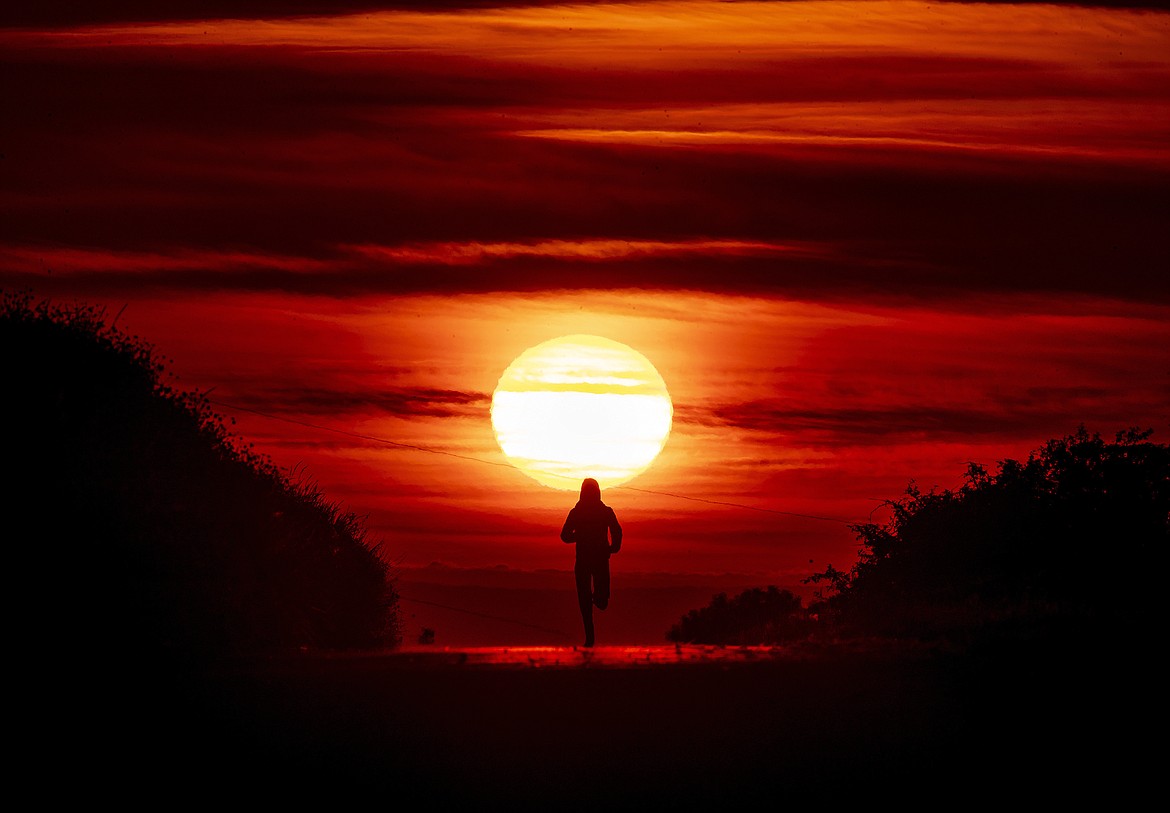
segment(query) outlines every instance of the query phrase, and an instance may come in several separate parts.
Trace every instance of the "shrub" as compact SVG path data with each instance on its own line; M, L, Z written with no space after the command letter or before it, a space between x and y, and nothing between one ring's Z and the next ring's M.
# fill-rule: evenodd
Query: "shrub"
M697 643L719 645L755 645L776 644L804 638L809 634L813 624L799 597L789 591L771 587L748 589L729 599L726 593L718 593L706 607L689 612L666 633L667 640L678 643Z
M986 626L1073 624L1141 632L1152 628L1160 585L1160 567L1170 536L1170 447L1150 442L1151 431L1123 430L1111 444L1081 428L1075 434L1049 441L1023 461L1003 460L994 474L971 463L962 488L924 493L911 484L902 498L887 503L893 515L887 523L852 526L861 544L858 561L848 572L829 567L805 581L828 585L814 609L855 633L930 636Z

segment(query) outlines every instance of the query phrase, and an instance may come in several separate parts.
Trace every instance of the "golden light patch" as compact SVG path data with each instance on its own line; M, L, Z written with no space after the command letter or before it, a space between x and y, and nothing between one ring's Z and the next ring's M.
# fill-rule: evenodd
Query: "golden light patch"
M646 357L624 344L597 336L578 334L549 340L526 350L511 363L500 378L492 397L491 418L497 441L509 461L528 476L549 487L566 490L579 489L582 478L593 477L603 488L627 482L648 468L661 451L671 430L673 411L672 402L661 375Z

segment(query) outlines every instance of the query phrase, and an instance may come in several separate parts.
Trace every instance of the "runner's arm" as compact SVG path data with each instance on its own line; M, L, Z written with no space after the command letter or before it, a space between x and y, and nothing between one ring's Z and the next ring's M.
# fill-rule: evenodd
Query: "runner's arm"
M611 538L611 542L609 549L609 553L616 553L620 550L623 536L622 529L617 520L616 515L611 508L610 513L610 520L609 529Z

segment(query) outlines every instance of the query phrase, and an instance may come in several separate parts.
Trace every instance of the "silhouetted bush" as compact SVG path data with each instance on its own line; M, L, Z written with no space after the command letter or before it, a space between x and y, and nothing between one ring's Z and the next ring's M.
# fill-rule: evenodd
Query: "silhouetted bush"
M6 293L0 306L0 339L6 391L2 424L9 438L6 468L16 479L4 517L10 576L21 581L24 614L14 620L19 630L43 642L195 657L315 648L365 648L397 642L397 596L359 518L327 500L312 482L292 482L272 464L233 437L202 395L173 389L150 345L105 323L104 311L88 306L66 307Z
M1082 429L1072 435L1050 441L1023 461L1003 460L995 474L971 463L961 489L922 493L912 482L903 498L887 503L893 514L888 523L853 525L861 545L859 560L848 572L829 568L805 581L829 587L812 607L847 633L932 637L978 633L1042 635L1058 628L1145 634L1161 614L1162 563L1170 536L1170 447L1150 442L1151 431L1125 430L1110 443Z
M775 644L806 638L814 624L802 604L802 600L790 591L770 586L765 589L757 588L746 590L729 599L726 593L718 593L706 607L690 611L666 633L667 640L678 643L695 643L719 645L756 645Z

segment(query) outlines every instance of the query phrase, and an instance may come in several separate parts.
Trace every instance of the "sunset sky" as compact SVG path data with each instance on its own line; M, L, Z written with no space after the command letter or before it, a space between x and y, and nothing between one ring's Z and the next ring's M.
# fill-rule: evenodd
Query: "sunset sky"
M1065 6L918 2L638 2L618 4L360 3L335 16L280 16L321 10L313 3L238 2L235 20L214 19L228 3L179 2L155 20L152 4L129 1L73 16L65 4L4 11L0 31L0 288L104 305L120 327L153 343L183 388L204 390L247 442L361 515L398 568L464 573L568 570L573 554L556 536L574 495L543 487L508 464L494 438L488 407L501 373L525 349L563 334L597 334L633 347L658 369L674 403L673 429L659 458L642 476L605 492L627 532L615 569L615 610L621 607L619 575L795 586L814 569L852 564L857 544L846 523L882 518L881 503L908 485L958 487L968 460L992 465L1084 425L1107 436L1132 425L1170 432L1170 12Z

